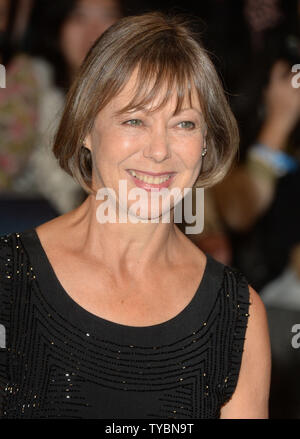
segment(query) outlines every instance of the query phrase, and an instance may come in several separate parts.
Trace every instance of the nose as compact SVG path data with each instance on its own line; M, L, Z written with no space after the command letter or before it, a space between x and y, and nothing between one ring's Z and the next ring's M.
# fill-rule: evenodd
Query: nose
M166 130L159 130L152 133L150 138L147 144L144 149L143 154L145 158L149 158L157 162L161 162L170 157L170 148L168 136Z

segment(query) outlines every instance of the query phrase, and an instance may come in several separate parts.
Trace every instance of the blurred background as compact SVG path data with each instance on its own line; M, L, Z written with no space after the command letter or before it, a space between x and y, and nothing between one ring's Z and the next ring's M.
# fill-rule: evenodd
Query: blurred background
M7 67L6 88L0 89L0 235L32 228L78 206L86 196L76 182L60 169L50 150L67 91L77 70L95 39L122 16L157 10L184 14L189 16L207 48L218 71L240 128L240 151L232 170L220 184L205 190L205 220L203 234L189 236L201 249L223 263L240 269L263 299L268 315L272 347L272 377L270 403L270 418L300 418L300 349L295 342L295 325L300 324L300 89L292 86L293 66L300 63L300 0L240 0L164 1L163 7L160 1L77 0L0 0L0 63Z

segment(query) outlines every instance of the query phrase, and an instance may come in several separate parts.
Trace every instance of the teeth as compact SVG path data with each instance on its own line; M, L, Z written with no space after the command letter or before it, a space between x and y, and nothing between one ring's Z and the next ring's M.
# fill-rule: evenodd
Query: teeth
M150 184L160 184L166 181L170 178L170 175L163 176L161 177L155 177L146 175L138 174L134 171L133 170L129 170L130 174L142 181L147 183Z

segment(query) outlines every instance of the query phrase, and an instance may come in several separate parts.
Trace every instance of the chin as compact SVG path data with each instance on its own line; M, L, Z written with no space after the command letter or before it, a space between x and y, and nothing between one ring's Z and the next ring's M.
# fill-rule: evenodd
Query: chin
M158 223L161 222L163 217L167 220L163 222L171 222L171 213L173 209L173 203L169 205L169 203L163 203L161 202L152 206L150 204L150 199L148 204L141 204L139 209L137 210L134 203L128 206L128 217L132 218L134 222L135 221Z

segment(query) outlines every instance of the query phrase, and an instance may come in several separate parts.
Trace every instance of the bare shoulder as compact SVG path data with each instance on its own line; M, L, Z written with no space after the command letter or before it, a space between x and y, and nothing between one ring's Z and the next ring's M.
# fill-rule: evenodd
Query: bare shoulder
M245 373L249 377L250 375L254 383L255 380L261 381L262 389L267 390L269 384L271 361L271 354L269 332L267 314L266 309L262 300L258 293L249 285L250 301L248 325L247 327L243 357L241 368L241 372ZM254 376L254 372L256 373L256 377ZM264 392L260 392L261 396Z
M250 331L255 331L263 326L263 327L267 326L267 315L265 306L261 298L257 292L255 291L251 285L249 285L250 308L250 314L248 326L248 332L250 327Z
M36 227L37 233L42 243L47 244L50 246L55 246L59 244L63 244L67 235L69 214L64 214L42 224Z
M244 348L237 386L232 397L223 407L221 411L221 418L268 418L268 406L271 372L271 353L267 314L264 304L258 293L249 285L249 297L250 299L248 323L245 336Z

